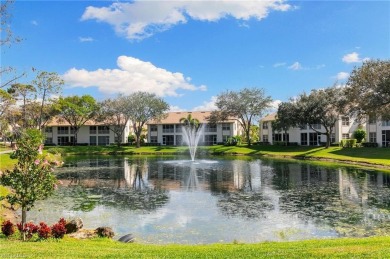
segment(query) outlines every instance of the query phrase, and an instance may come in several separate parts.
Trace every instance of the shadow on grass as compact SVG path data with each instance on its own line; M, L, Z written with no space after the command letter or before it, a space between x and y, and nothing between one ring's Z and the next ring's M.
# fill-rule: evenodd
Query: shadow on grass
M360 148L344 148L337 150L335 150L328 153L331 153L337 155L348 156L356 158L375 159L382 159L386 160L386 159L390 160L390 148L375 148L364 147Z

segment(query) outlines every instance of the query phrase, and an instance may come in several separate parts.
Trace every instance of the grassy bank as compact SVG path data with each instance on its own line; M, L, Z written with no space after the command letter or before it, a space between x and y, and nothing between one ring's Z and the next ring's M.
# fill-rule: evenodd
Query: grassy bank
M357 163L368 166L382 166L390 168L390 148L349 148L331 147L327 149L323 147L310 147L296 146L292 147L276 146L260 146L254 145L249 147L245 146L229 146L218 145L212 146L199 147L199 153L204 153L218 155L240 155L263 156L306 159L325 160L348 163ZM79 147L55 147L53 148L67 155L88 154L154 154L158 155L165 154L188 154L188 149L185 147L168 147L164 146L156 147L146 147L136 148L132 146L126 146L122 147L110 146L95 147L91 146L83 146ZM50 146L48 149L52 149Z
M268 242L253 244L222 244L200 245L159 245L125 244L116 241L105 239L96 239L80 241L69 239L57 241L52 240L39 242L32 242L8 241L4 238L0 238L0 258L7 258L19 257L34 258L144 258L276 258L274 257L282 258L286 257L293 258L354 258L358 257L381 258L385 258L390 254L389 237L374 237L376 238L353 239L314 240L294 242Z

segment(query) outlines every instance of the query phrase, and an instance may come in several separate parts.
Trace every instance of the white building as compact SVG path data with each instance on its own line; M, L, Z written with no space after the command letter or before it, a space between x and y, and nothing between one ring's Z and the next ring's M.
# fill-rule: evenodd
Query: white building
M366 142L375 143L377 143L379 147L390 147L390 120L383 120L372 118L371 117L366 125L367 138L366 136Z
M260 122L260 138L262 142L269 142L270 144L274 144L274 142L282 141L286 141L292 143L297 143L298 145L311 146L316 146L322 143L326 143L326 135L318 133L309 127L309 125L303 125L299 127L295 127L291 128L287 131L287 135L284 134L284 132L275 132L272 128L272 123L275 119L276 113L273 113L263 118ZM335 124L334 131L331 136L331 143L338 143L342 139L347 139L352 138L354 131L358 128L360 124L358 121L347 116L340 116L339 120ZM320 132L326 133L324 127L320 124L316 124L312 126Z
M77 135L77 144L82 145L107 145L112 143L116 143L115 134L110 128L115 126L102 122L98 122L91 120L89 120L82 126L80 128ZM46 139L45 138L45 144L63 145L71 145L74 141L74 131L70 124L65 121L54 119L45 127L44 131ZM130 132L130 125L128 122L125 127L124 132L122 136L121 143L127 143Z
M211 114L211 112L203 111L195 112L172 112L168 113L167 117L159 121L152 121L147 124L148 132L148 143L152 143L164 145L182 145L183 143L182 123L180 123L180 118L186 118L190 113L193 118L198 119L201 124L204 124L204 132L201 137L200 141L200 145L211 145L225 142L230 137L242 134L241 133L241 128L237 119L231 119L215 124L209 124L207 119Z

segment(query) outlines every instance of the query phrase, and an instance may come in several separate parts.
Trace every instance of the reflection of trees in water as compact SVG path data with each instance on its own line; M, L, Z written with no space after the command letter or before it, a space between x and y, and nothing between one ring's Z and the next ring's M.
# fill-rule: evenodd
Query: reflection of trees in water
M264 217L265 212L273 209L274 207L271 201L261 193L240 191L241 192L232 192L218 195L217 205L224 216L236 216L246 218L259 218Z
M139 210L146 212L155 210L168 202L169 198L167 191L149 185L147 179L147 162L145 158L133 159L129 164L127 160L112 160L107 163L95 162L97 161L81 162L91 165L100 166L96 168L83 167L78 167L77 171L71 170L63 170L57 174L57 177L67 184L68 188L61 188L57 193L57 197L74 197L74 204L71 210L91 211L98 205L103 205L122 209Z
M279 200L280 209L285 212L293 214L305 220L312 220L318 224L326 224L332 226L339 234L347 236L360 236L373 235L381 232L383 227L389 228L390 219L388 198L382 199L377 197L389 197L389 189L380 185L374 184L369 189L368 184L370 180L367 173L357 169L343 169L331 170L321 167L304 164L300 164L301 171L298 171L287 164L275 165L274 163L275 173L273 183L279 191L281 196ZM384 208L380 212L378 208ZM378 177L378 173L374 174Z

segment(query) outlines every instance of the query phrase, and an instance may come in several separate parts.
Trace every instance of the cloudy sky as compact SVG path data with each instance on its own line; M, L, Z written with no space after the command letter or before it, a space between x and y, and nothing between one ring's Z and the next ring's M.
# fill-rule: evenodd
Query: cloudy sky
M31 66L38 70L56 72L63 76L66 83L63 95L90 94L99 100L122 93L128 94L137 91L153 92L162 97L171 105L173 110L211 110L217 95L227 90L237 90L247 87L261 87L275 100L284 101L305 91L345 83L352 69L368 59L390 59L390 1L286 1L282 0L254 1L223 0L203 1L69 1L16 1L12 9L12 28L15 34L25 39L20 43L1 50L1 66L13 66L30 74L21 81L27 83L34 77Z

